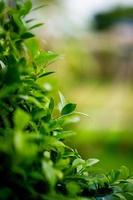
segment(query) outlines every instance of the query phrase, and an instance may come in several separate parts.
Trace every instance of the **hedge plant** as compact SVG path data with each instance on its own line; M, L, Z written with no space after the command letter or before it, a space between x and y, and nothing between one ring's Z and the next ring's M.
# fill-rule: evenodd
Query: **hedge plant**
M2 0L0 3L0 199L3 200L63 200L116 199L125 199L133 195L132 186L133 188L133 178L129 173L128 168L124 166L117 170L112 170L108 175L95 169L94 165L98 163L99 159L93 159L83 160L77 151L68 146L64 142L65 138L74 133L65 126L72 122L75 116L76 104L65 101L63 96L60 92L60 105L57 113L57 106L54 102L54 98L43 86L39 84L39 79L46 79L44 78L53 72L46 70L47 66L58 58L57 54L53 52L47 52L43 50L39 44L38 40L30 30L42 24L33 24L33 20L26 17L29 12L34 10L32 7L32 2L29 0L24 1L20 0L7 1Z

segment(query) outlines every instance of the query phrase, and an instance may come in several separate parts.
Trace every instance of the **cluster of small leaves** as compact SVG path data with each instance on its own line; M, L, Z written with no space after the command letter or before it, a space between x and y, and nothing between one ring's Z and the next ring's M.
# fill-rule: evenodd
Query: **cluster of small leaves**
M95 171L92 167L100 160L94 159L83 160L80 156L77 151L70 148L63 142L65 138L73 134L73 131L68 131L65 127L70 123L76 121L75 114L76 104L66 102L63 95L59 93L60 99L59 110L54 114L56 109L54 103L54 99L49 96L48 92L43 86L38 83L38 79L43 78L53 72L46 72L46 67L58 58L58 55L53 52L45 52L41 49L37 40L30 30L41 24L37 24L30 26L31 20L26 20L25 16L32 10L32 3L28 0L22 1L18 0L14 1L0 1L0 163L0 200L6 200L10 199L19 200L19 199L26 200L38 200L73 200L102 199L105 197L108 199L116 198L125 200L127 196L133 195L132 186L133 188L133 180L129 173L127 168L123 166L117 171L112 170L109 174L105 174Z

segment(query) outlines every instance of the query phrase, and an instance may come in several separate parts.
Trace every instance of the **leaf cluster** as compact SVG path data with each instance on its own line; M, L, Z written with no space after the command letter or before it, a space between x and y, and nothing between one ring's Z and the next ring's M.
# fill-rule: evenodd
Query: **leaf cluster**
M133 180L129 173L127 168L123 166L117 171L112 170L108 175L94 170L93 165L97 164L99 160L93 159L83 160L77 151L64 144L64 139L74 134L74 132L65 127L70 123L74 122L76 117L76 111L75 113L76 104L72 103L67 103L63 95L59 92L60 100L60 105L57 112L54 99L43 86L39 84L38 80L54 72L46 71L47 66L58 58L57 54L53 52L45 52L40 46L38 41L34 35L30 30L40 25L36 24L31 27L30 24L31 20L27 21L25 17L32 9L32 3L28 0L24 1L14 0L9 6L8 1L0 1L0 163L0 199L5 200L12 199L17 200L21 199L34 200L54 200L58 199L63 200L80 200L99 199L105 197L111 196L115 198L125 199L127 195L132 195Z

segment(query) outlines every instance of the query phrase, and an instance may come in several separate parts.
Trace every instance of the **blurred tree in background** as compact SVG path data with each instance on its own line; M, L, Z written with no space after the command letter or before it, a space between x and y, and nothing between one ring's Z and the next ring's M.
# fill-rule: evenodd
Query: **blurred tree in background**
M133 7L117 7L115 8L114 8L110 10L105 12L97 13L94 17L94 28L97 30L101 31L109 29L111 26L119 22L124 21L128 21L132 23L133 23Z

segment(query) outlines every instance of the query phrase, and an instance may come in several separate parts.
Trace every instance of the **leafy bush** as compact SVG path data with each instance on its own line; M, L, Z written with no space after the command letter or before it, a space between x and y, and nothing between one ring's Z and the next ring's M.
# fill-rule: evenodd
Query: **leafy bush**
M9 7L8 1L0 1L0 163L0 200L12 199L16 200L20 199L25 200L25 199L54 200L58 199L63 200L68 199L73 200L102 199L107 196L108 199L114 197L125 199L125 195L133 195L132 190L133 180L127 168L123 166L118 170L112 170L108 175L97 171L92 167L99 161L96 159L83 160L80 156L77 151L72 149L63 143L64 139L74 133L65 128L70 122L74 121L76 104L70 103L66 103L62 94L60 93L61 100L58 112L56 111L53 98L44 87L39 85L38 80L52 73L53 72L46 72L46 67L52 62L57 59L58 55L53 52L44 52L39 45L38 41L30 30L40 25L40 23L30 27L31 20L26 20L26 16L32 8L31 0L24 1L14 0Z

